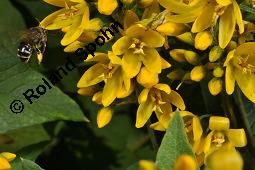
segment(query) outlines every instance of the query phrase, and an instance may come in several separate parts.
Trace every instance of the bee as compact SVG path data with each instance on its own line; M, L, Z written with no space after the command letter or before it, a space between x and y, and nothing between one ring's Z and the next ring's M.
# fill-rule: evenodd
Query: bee
M35 27L32 27L25 31L23 35L21 37L19 45L17 49L17 56L22 60L20 61L25 62L27 63L30 59L33 53L36 53L39 63L41 63L43 56L43 54L45 51L47 40L47 30L39 26Z

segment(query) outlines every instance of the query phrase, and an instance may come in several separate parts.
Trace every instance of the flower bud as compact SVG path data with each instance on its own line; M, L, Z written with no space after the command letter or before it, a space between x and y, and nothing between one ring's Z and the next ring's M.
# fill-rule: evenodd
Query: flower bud
M131 4L134 0L122 0L122 3L127 5Z
M92 101L98 104L102 104L102 91L98 91L100 92L95 93L92 98Z
M223 76L224 75L224 71L222 67L216 67L215 69L214 67L213 74L214 76L219 78Z
M224 51L223 49L218 46L215 46L210 50L209 55L209 60L210 62L214 62L218 60L222 55Z
M174 49L170 51L170 55L175 61L180 62L186 62L186 60L184 54L186 50L182 49Z
M113 113L112 109L109 107L103 107L105 108L101 108L98 112L97 117L97 124L99 128L101 128L105 126L111 121Z
M192 33L190 32L186 32L180 35L176 36L176 38L183 42L184 42L190 45L194 45L194 37Z
M197 166L195 160L189 155L183 155L179 156L176 160L173 168L173 170L196 170L197 168Z
M168 23L164 23L156 28L157 31L166 35L171 36L176 36L181 34L185 32L186 28L187 27L183 24L179 23L167 22Z
M233 148L227 148L221 147L221 148L215 151L211 154L208 157L205 164L206 164L206 167L211 170L220 170L218 169L227 170L242 170L243 168L243 161L241 155Z
M208 88L211 94L214 96L218 95L222 90L223 82L220 78L214 78L210 80L208 84Z
M188 62L193 65L198 65L199 63L199 58L198 54L192 51L185 51L184 54L185 58L187 61Z
M237 48L237 42L236 42L232 40L231 40L227 46L227 48L226 46L227 51L231 51Z
M16 155L12 153L6 152L2 152L0 155L0 157L4 157L5 158L9 161L11 161L15 159Z
M206 73L206 72L205 68L201 65L199 66L197 66L193 68L190 74L191 80L199 82L200 81L205 77Z
M206 31L202 31L204 32L200 32L196 35L195 40L195 48L201 50L205 50L210 46L212 45L213 39L213 38L210 32Z
M179 69L175 70L171 72L167 75L168 78L172 80L182 80L183 76L185 75L185 71L182 70L182 69Z
M142 6L140 7L145 8L151 5L153 1L154 0L138 0L138 2L137 2L139 6Z
M139 170L158 170L158 169L155 164L154 162L146 160L140 160L138 164L139 166Z
M88 96L92 96L96 91L95 87L93 86L88 86L90 87L86 87L78 89L77 93L81 95Z
M146 88L150 88L155 85L159 82L158 75L159 74L149 71L146 67L142 67L136 79L137 79L137 82Z

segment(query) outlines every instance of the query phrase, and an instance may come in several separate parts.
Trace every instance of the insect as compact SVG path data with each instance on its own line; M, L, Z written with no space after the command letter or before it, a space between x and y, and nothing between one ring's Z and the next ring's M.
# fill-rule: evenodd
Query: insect
M30 59L33 53L36 53L37 55L38 62L41 63L43 56L43 54L45 51L47 39L47 30L39 26L36 27L32 27L25 31L23 35L21 36L21 40L17 50L17 56L22 60L20 61L25 62L27 63Z

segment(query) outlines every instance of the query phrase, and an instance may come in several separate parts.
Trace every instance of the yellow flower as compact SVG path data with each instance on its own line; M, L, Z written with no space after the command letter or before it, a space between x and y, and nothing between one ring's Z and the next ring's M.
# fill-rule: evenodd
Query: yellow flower
M153 111L155 111L157 117L160 122L160 123L164 125L162 126L167 128L172 112L172 105L173 105L182 110L186 109L185 108L185 105L183 100L181 96L175 91L170 89L170 87L166 84L157 84L152 87L143 89L138 98L139 106L137 112L136 121L136 125L134 125L138 128L143 127L144 125L150 117Z
M254 51L255 47L255 42L249 42L243 44L239 46L234 50L230 51L228 54L225 62L224 65L226 68L225 76L225 80L226 90L229 95L233 93L234 92L235 82L236 81L238 85L246 97L250 100L255 103L255 87L254 89L255 83L255 55Z
M195 48L201 50L206 50L210 45L211 47L212 41L213 43L213 38L210 32L206 31L201 31L203 32L199 32L195 37L195 45L194 43Z
M152 72L159 73L161 72L163 58L159 54L155 48L163 46L165 38L157 32L146 28L139 24L130 26L125 32L125 35L116 41L112 48L114 55L123 55L121 63L122 63L122 67L124 71L128 78L133 78L138 74L143 63L148 70ZM170 64L167 65L170 67Z
M78 88L83 88L95 85L103 81L105 82L102 93L102 104L106 107L110 105L118 96L120 90L128 91L127 94L130 94L131 84L131 82L129 78L127 78L122 69L120 63L121 65L121 59L113 54L113 53L109 51L108 55L103 53L95 53L95 55L93 58L90 54L86 61L88 62L92 61L96 62L96 64L89 68L83 75L79 81L77 85Z
M209 128L211 131L207 136L205 140L204 149L204 153L207 155L222 147L232 146L235 147L242 147L246 146L247 142L247 141L244 129L229 129L230 124L229 123L229 119L224 117L215 116L211 116L209 120Z
M98 11L102 14L107 15L111 15L114 10L118 7L118 3L117 0L98 0Z
M62 29L62 31L66 32L61 42L62 45L65 46L73 42L79 38L85 30L90 31L96 30L96 31L100 29L101 25L101 20L97 18L95 18L91 20L89 20L89 8L87 3L83 0L43 0L46 2L53 5L60 7L62 7L63 8L51 14L45 18L41 21L40 26L48 30Z
M8 152L4 152L0 153L0 170L10 170L11 168L11 166L9 162L13 160L14 158L15 160L16 155Z
M176 15L168 16L168 20L173 22L182 23L187 23L194 22L191 31L194 33L200 32L205 30L208 28L214 26L219 18L219 34L218 36L220 48L225 48L230 41L233 35L235 29L236 23L239 27L239 32L240 34L244 32L244 26L241 12L239 6L235 0L197 0L193 1L189 0L188 1L166 0L159 0L159 3L164 7L170 11L175 13Z
M189 155L183 155L179 156L176 160L173 168L173 170L195 170L197 169L197 165L194 159Z
M208 157L205 164L208 170L221 170L219 169L226 170L242 170L243 168L243 161L241 155L232 147L228 148L222 148L214 152L210 155Z

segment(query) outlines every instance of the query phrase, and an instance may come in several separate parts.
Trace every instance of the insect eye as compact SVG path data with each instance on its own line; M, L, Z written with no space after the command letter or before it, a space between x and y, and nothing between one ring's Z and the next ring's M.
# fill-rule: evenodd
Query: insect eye
M32 46L31 45L27 43L21 42L18 48L18 50L17 55L21 58L29 58L31 56L32 52Z

